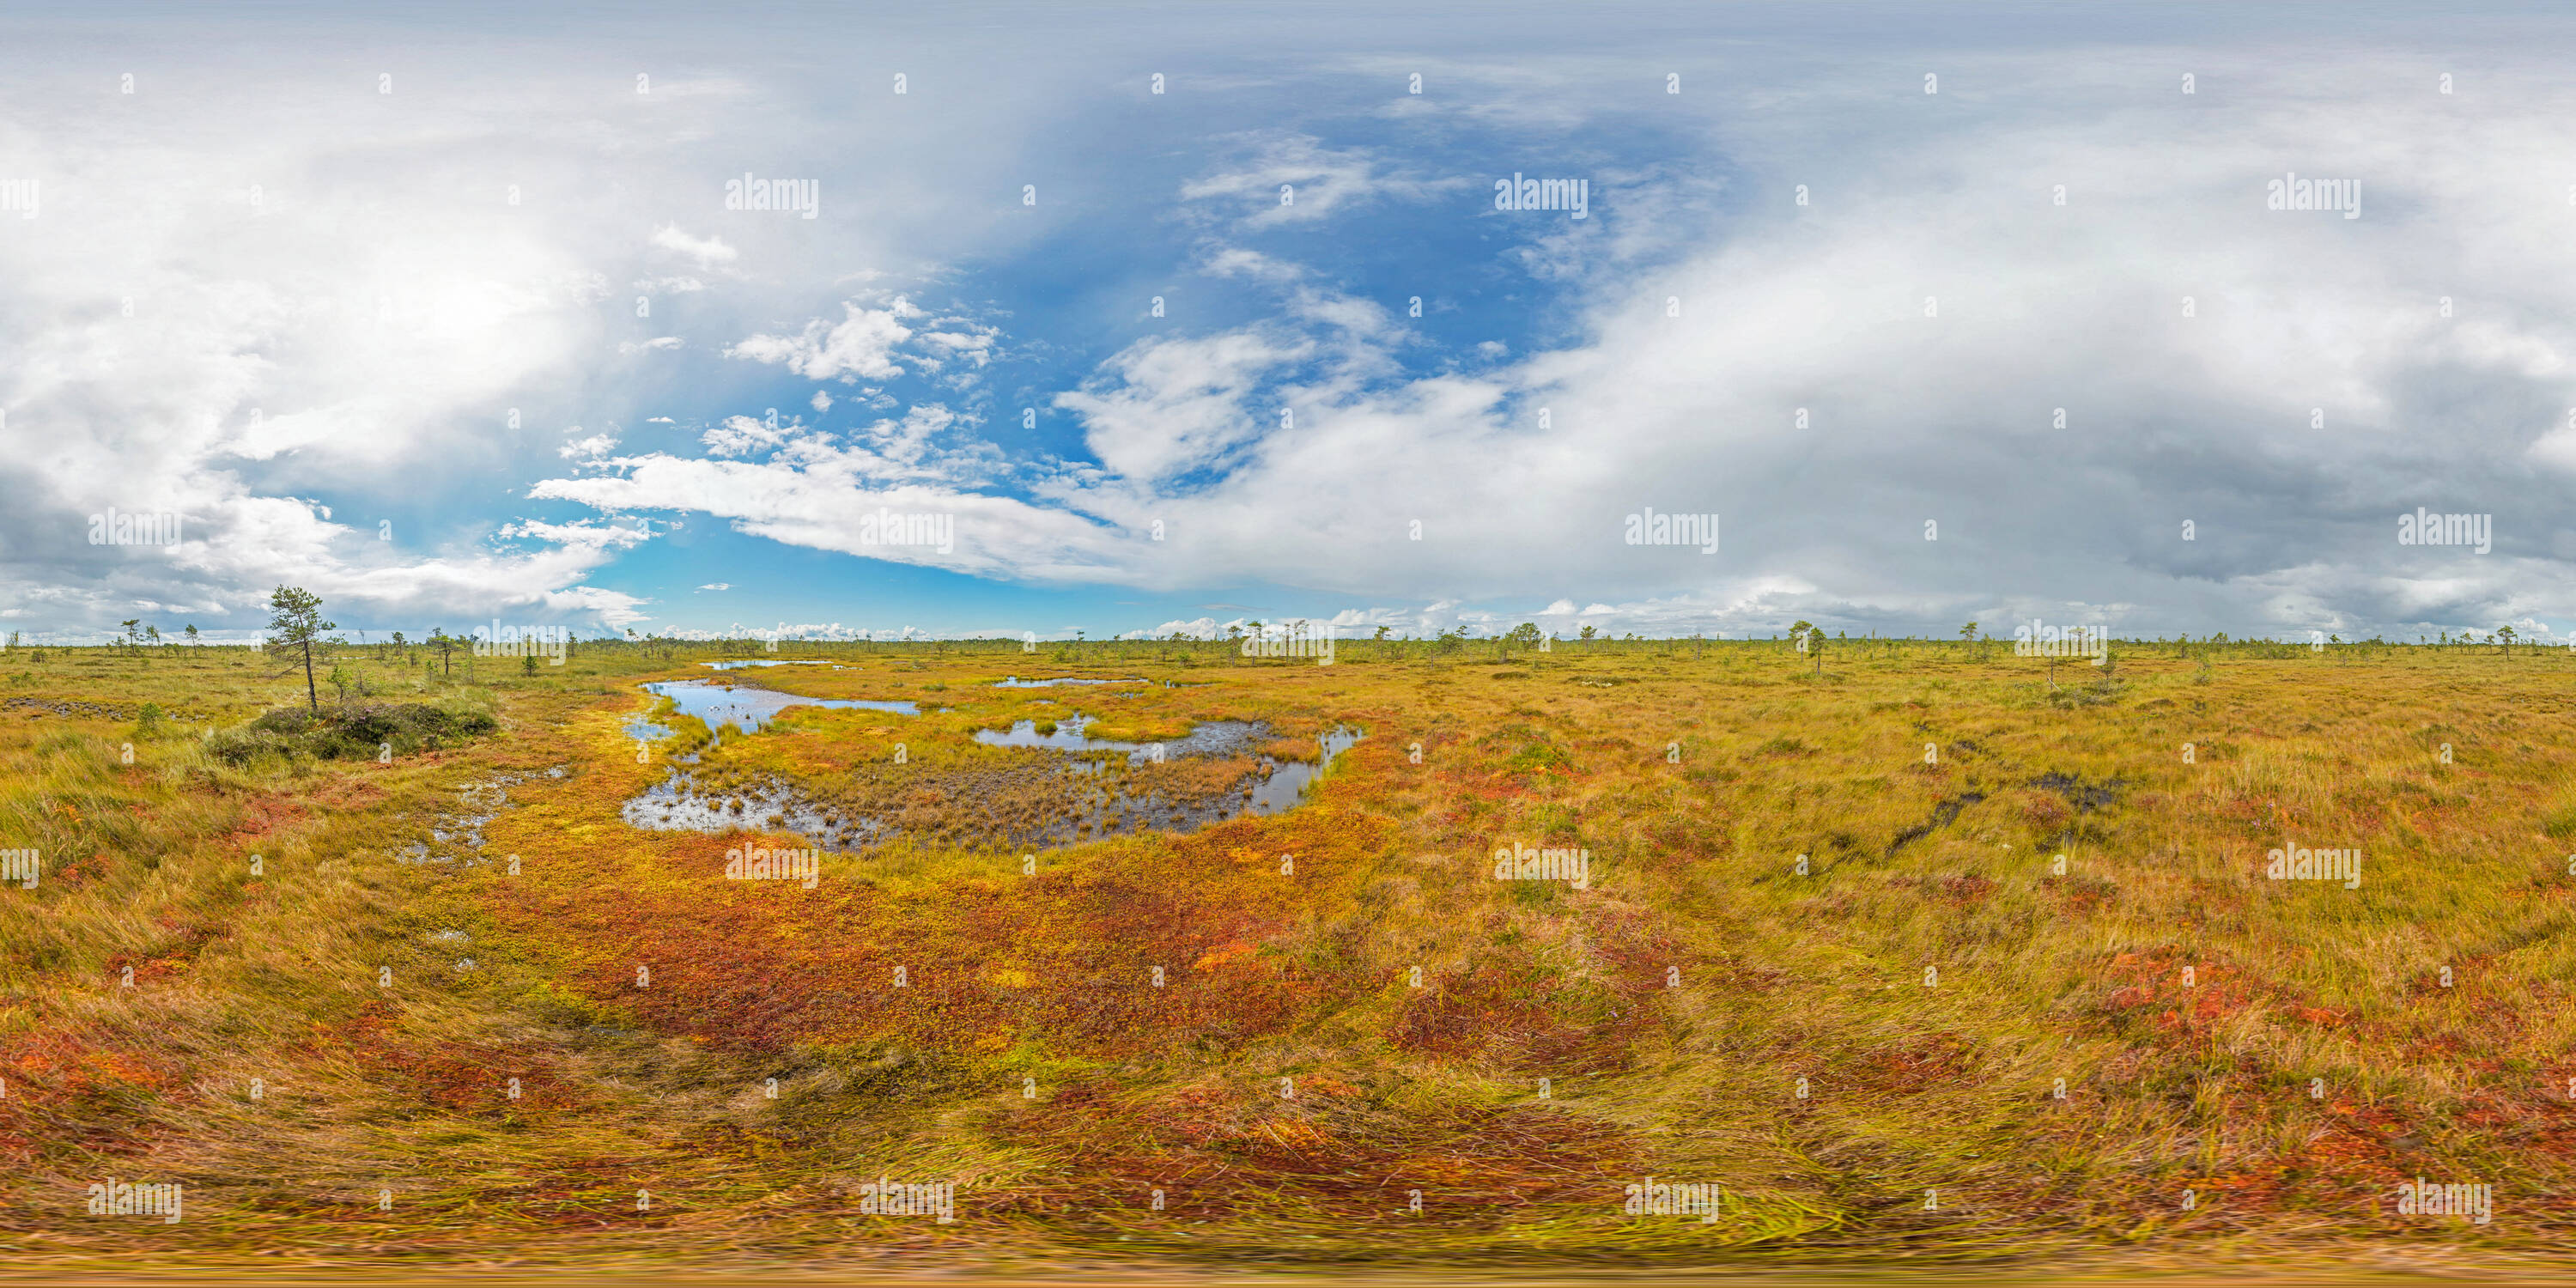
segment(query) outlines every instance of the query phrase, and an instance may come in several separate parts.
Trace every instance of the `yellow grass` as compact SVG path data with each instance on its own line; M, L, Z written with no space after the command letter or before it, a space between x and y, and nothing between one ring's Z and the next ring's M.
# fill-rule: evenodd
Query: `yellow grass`
M583 647L561 668L482 658L450 680L382 647L353 664L400 701L487 695L504 728L469 744L394 759L222 766L203 739L302 693L243 650L0 653L0 845L43 854L39 888L0 890L0 1234L18 1265L844 1263L1102 1260L1178 1269L1261 1260L1467 1265L2006 1263L2119 1268L2400 1261L2501 1266L2552 1255L2570 1238L2571 1012L2576 658L2485 650L2127 646L2109 675L1966 645L1838 643L1815 665L1776 642L1563 645L1538 656L1347 644L1332 668L1165 645L1090 646L1043 657L955 646L800 646L829 665L734 673L736 680L814 697L918 700L923 715L801 708L756 736L676 727L640 761L623 728L647 679L706 677L716 651ZM1177 835L1135 831L1039 850L985 832L1081 805L1045 753L977 745L972 732L1080 713L1095 736L1155 742L1216 718L1268 724L1261 752L1308 757L1327 728L1365 729L1294 810ZM812 846L797 834L637 831L619 810L688 753L708 786L782 785L905 828L891 844L821 854L819 885L724 879L727 850ZM111 1178L187 1185L183 1222L86 1215L86 1186ZM858 1186L882 1178L955 1184L955 1222L861 1214ZM2398 1183L2492 1183L2492 1225L2397 1214ZM1624 1214L1623 1187L1649 1178L1723 1186L1717 1220ZM1250 757L1106 771L1192 800L1217 796L1259 763ZM2362 851L2359 884L2265 879L2266 852L2286 844ZM1494 879L1495 850L1588 854L1587 884ZM1152 685L993 689L1008 675L1144 676Z

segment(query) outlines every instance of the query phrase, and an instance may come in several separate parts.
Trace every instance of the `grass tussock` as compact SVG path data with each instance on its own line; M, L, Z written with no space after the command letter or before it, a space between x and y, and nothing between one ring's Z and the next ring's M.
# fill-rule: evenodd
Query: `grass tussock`
M240 766L260 758L341 760L417 753L494 731L499 726L488 695L459 694L441 703L362 703L310 709L290 706L270 711L239 727L217 731L206 739L206 755L227 765Z

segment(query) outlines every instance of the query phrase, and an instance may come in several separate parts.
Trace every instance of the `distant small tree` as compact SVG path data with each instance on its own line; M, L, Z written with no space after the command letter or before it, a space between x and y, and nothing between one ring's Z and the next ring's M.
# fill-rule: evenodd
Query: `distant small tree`
M336 623L321 620L319 597L301 589L279 586L268 603L272 611L270 646L292 651L298 658L308 680L308 707L318 715L318 690L315 677L316 650L322 645L322 633L337 629Z
M1791 636L1800 652L1809 653L1815 664L1814 675L1821 677L1821 657L1823 638L1821 630L1803 619L1792 625Z
M139 646L140 634L140 626L139 619L127 619L120 623L124 631L121 641L126 647L130 648Z
M200 643L200 635L199 628L192 624L185 626L184 632L188 645L195 646Z
M1592 625L1583 625L1578 631L1578 639L1582 641L1590 641L1594 639L1597 633L1597 628Z
M156 626L147 625L144 630L147 641L154 646L158 646L161 642L161 635Z
M2517 637L2515 630L2510 625L2500 626L2495 634L2503 647L2504 656L2509 658L2511 645Z

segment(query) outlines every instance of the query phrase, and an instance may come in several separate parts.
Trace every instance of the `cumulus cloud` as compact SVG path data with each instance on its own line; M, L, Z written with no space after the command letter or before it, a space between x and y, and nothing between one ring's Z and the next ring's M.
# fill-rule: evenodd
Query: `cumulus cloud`
M1264 428L1246 404L1246 397L1270 374L1313 353L1311 341L1264 328L1142 344L1113 357L1100 377L1053 401L1083 418L1088 446L1107 472L1128 480L1149 484L1218 465L1260 439Z
M115 124L73 107L77 96L48 89L11 106L1 128L53 172L78 174L77 196L12 230L0 253L0 349L12 354L0 376L0 488L16 500L0 510L0 612L74 638L150 603L152 611L248 626L275 585L300 585L322 595L336 619L365 624L556 605L610 618L631 610L634 597L578 585L613 556L595 542L507 551L476 550L464 523L417 510L490 463L508 410L532 383L554 380L607 349L596 319L605 284L573 230L593 225L577 199L552 208L504 206L437 167L414 189L385 177L418 141L376 143L360 125L258 102L199 103L137 97L135 117ZM186 540L152 555L86 543L85 516L111 508L181 515ZM455 120L457 135L486 138L479 122ZM255 204L243 175L267 179Z
M583 463L595 463L604 458L618 446L619 439L607 434L594 434L569 441L558 449L558 456Z
M693 459L662 452L616 459L605 477L545 480L532 495L576 501L610 512L697 511L732 520L737 531L786 543L882 560L938 566L976 575L1092 580L1116 578L1116 550L1135 538L1097 520L1014 497L965 489L999 467L998 452L987 442L950 433L955 413L934 403L838 437L790 425L774 430L744 416L707 431L705 441L722 456L766 452L761 461ZM939 538L923 540L914 520L928 521Z
M844 315L837 323L815 318L795 335L754 334L725 350L727 356L783 366L810 380L836 379L855 385L861 378L883 380L900 375L904 369L895 359L895 349L913 336L903 319L924 317L924 312L899 295L885 308L871 309L854 302L844 302Z
M775 447L786 441L788 435L801 427L793 423L782 427L774 427L746 415L734 415L702 432L701 440L711 453L720 456L738 456Z
M1801 616L1847 629L1920 630L1942 621L2030 612L2132 628L2400 630L2411 624L2501 618L2570 602L2569 536L2549 517L2547 472L2576 467L2576 446L2547 419L2570 399L2568 326L2552 307L2576 265L2531 219L2487 210L2478 247L2427 236L2428 205L2477 193L2476 170L2402 101L2325 105L2291 100L2215 127L2148 131L2143 106L2108 108L2086 125L1988 118L1957 130L1937 155L1893 148L1861 157L1830 218L1786 204L1644 277L1595 266L1576 340L1483 372L1335 385L1295 381L1291 358L1333 351L1331 332L1268 324L1138 345L1058 404L1079 414L1103 471L1057 494L1070 507L1157 514L1190 537L1183 580L1236 578L1411 598L1520 599L1571 625L1748 631ZM2306 138L2383 186L2385 221L2327 221L2265 211L2262 186L2281 138ZM2489 556L2397 545L2393 516L2419 502L2522 515L2514 549ZM1719 555L1625 544L1624 519L1647 510L1723 513L1728 540ZM2534 165L2546 131L2536 114L2489 126L2484 145ZM2429 285L2469 276L2483 305L2477 319L2445 318ZM1258 255L1226 251L1213 264L1293 290L1304 277ZM2098 175L2068 216L2049 201L2051 175ZM2432 396L2463 381L2488 392L2476 405ZM1349 336L1367 319L1298 311ZM1278 405L1297 407L1293 433L1266 423Z
M1422 371L1395 360L1412 336L1385 308L1265 249L1204 247L1202 271L1273 292L1271 320L1147 338L1117 350L1051 403L1080 425L1083 457L1025 471L977 555L991 575L1169 587L1265 582L1452 609L1390 610L1412 628L1490 627L1477 613L1613 629L1747 631L1802 616L1843 629L1905 631L2020 612L2145 624L2397 629L2406 623L2545 612L2566 597L2576 536L2546 518L2546 478L2576 468L2576 445L2549 418L2570 400L2569 330L2554 305L2576 261L2529 218L2490 221L2475 247L2427 237L2415 209L2475 187L2477 168L2396 102L2326 106L2291 99L2178 129L2146 129L2147 107L2113 101L2080 122L1989 114L1954 125L1937 151L1886 140L1860 144L1829 213L1783 201L1712 236L1532 230L1558 268L1584 281L1552 343L1478 342L1475 368ZM2283 138L2306 138L2373 180L2383 221L2305 220L2261 207ZM762 341L758 358L848 374L835 333L890 368L913 313L850 304L841 323ZM2389 519L2420 501L2530 516L2487 558L2397 546ZM1262 163L1186 187L1192 201L1249 195L1288 170L1374 172L1359 159L1290 139L1255 150ZM912 416L874 426L863 466L824 451L781 465L801 494L839 473L880 476L924 437ZM1649 510L1722 514L1727 538L1716 553L1626 544L1626 518ZM2487 127L2487 151L2540 167L2550 97L2536 90L2523 115ZM922 458L905 477L933 495L961 491L957 455ZM1822 112L1741 144L1749 156L1793 155ZM848 547L833 525L746 519L781 538ZM2478 317L2442 317L2432 281L2483 301ZM2489 392L2474 409L2432 394L2464 378ZM2097 176L2064 208L2046 197L2063 174ZM1357 180L1303 209L1319 217L1362 196ZM1688 230L1669 201L1652 218ZM1169 541L1131 539L1159 521Z
M2576 328L2563 194L2505 177L2554 174L2570 95L2538 53L2491 47L2471 120L2436 96L2317 90L2287 36L2199 59L2225 97L2149 93L2115 70L2068 75L2065 49L2042 41L1965 58L1951 84L2050 83L2050 108L1951 93L1890 115L1890 69L1863 57L1797 66L1787 84L1653 99L1653 120L1604 89L1624 73L1574 49L1432 69L1441 94L1402 97L1357 125L1280 101L1283 129L1215 138L1144 186L1115 170L1034 212L990 197L1033 151L1061 144L1020 108L959 101L935 129L849 136L856 172L937 181L840 186L832 225L728 217L710 189L745 137L797 137L759 78L668 81L614 113L522 66L490 82L530 87L380 123L252 101L178 107L137 95L138 125L104 122L66 79L13 98L3 125L30 169L78 178L0 245L0 486L0 617L54 623L120 619L134 602L238 613L280 581L406 615L515 603L631 615L644 599L585 586L650 530L557 522L565 513L714 515L766 540L1014 582L1281 591L1351 629L1764 630L1788 618L1899 632L2026 613L2155 629L2402 631L2414 624L2566 621L2576 540L2562 497L2576 465ZM1144 298L1106 230L1159 238L1150 272L1192 272L1226 304L1137 333L1091 326ZM1590 219L1491 210L1485 185L1514 169L1595 179ZM2360 220L2265 210L2263 182L2287 172L2358 177L2368 196ZM76 535L106 506L185 514L188 539L161 554L90 547ZM2393 517L2416 506L2493 515L2492 553L2399 544ZM725 412L806 400L795 381L838 383L869 424L835 432ZM1723 515L1719 550L1627 545L1625 519L1646 510ZM703 428L628 448L616 434L522 435L517 426L636 417ZM1041 325L995 300L1024 281L1108 283ZM877 512L947 515L948 551L871 539ZM2356 78L2400 84L2415 64L2359 45L2337 55ZM1128 183L1182 210L1084 225ZM524 206L494 201L489 174L561 175ZM1410 232L1399 268L1372 259L1389 231Z
M917 360L928 370L939 370L950 360L963 361L977 368L984 367L991 361L1000 328L980 325L963 318L942 318L931 324L943 329L924 329L918 335L920 346L929 353Z

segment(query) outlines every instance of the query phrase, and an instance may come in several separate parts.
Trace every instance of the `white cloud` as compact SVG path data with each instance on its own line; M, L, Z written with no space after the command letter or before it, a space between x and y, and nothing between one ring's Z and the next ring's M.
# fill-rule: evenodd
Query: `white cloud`
M2532 442L2525 454L2534 462L2550 469L2576 474L2576 429L2562 425L2543 434Z
M829 240L792 225L717 221L709 183L747 138L788 139L809 122L759 78L671 81L605 110L548 45L508 68L445 68L458 91L402 120L312 111L297 93L232 101L141 96L111 119L47 58L0 123L24 168L64 179L0 247L0 487L0 611L74 621L134 603L243 605L285 580L386 613L480 611L487 603L636 605L581 583L632 544L565 524L512 527L529 551L481 549L494 482L559 470L529 500L718 515L775 540L1021 579L1156 586L1285 585L1407 619L1755 623L1779 612L1853 625L1994 616L2018 605L2161 615L2180 623L2540 620L2576 600L2576 526L2560 518L2576 437L2559 425L2576 396L2575 260L2554 175L2570 98L2542 50L2496 50L2468 120L2448 98L2321 89L2289 42L2212 54L2209 83L2245 87L2220 113L2100 71L2053 76L2051 111L1963 93L1888 127L1883 64L1806 62L1774 86L1653 99L1650 130L1581 92L1607 65L1574 50L1430 68L1437 95L1395 98L1399 143L1335 148L1295 129L1238 138L1232 157L1182 185L1184 240L1221 230L1156 262L1199 261L1208 287L1271 292L1258 324L1174 326L1077 372L1015 370L1015 358L1097 344L1098 336L1012 332L871 293L809 322L816 283L893 279L986 298L943 264L1002 264L1033 235L998 178L1056 142L1025 126L1027 101L954 101L937 129L849 135L857 174L933 176L854 203ZM560 425L618 380L692 365L616 359L682 342L826 382L882 420L840 435L731 417L703 433L699 459L501 429L509 408ZM1456 202L1467 256L1394 273L1292 257L1319 218ZM108 558L71 535L104 506L185 512L191 539L168 557ZM1490 211L1479 186L1514 168L1596 178L1590 221ZM862 548L851 516L877 503L954 513L959 547L946 558ZM1072 413L1081 459L1007 458L971 430L1022 401ZM2288 169L2362 177L2370 196L2357 222L2263 211L2261 181ZM2492 556L2395 546L2387 520L2413 505L2496 514ZM1719 554L1624 546L1619 521L1644 506L1725 513ZM1514 319L1500 337L1419 335L1396 303L1412 292ZM1962 57L1961 84L2022 83L2067 63L2063 48L2019 46ZM2416 75L2410 56L2356 44L2336 64L2355 81ZM1708 148L1660 169L1611 166L1628 136ZM950 406L904 405L881 384L935 372ZM686 301L636 320L613 282ZM548 177L525 206L493 200L501 175ZM704 416L661 388L635 397Z
M868 309L854 302L844 302L844 316L837 324L815 318L794 336L753 334L725 351L726 356L782 365L808 379L835 379L854 384L861 378L885 380L902 374L903 369L894 359L895 348L914 336L901 319L921 316L922 311L899 296L886 309Z
M600 521L584 521L560 524L529 520L522 520L502 527L494 533L498 539L527 538L562 546L595 549L620 549L633 547L651 539L649 527L639 524L619 524Z
M786 426L772 427L759 420L743 415L734 415L702 432L701 441L714 454L720 456L737 456L776 447L800 427L792 422Z
M707 433L711 447L770 450L766 461L694 460L660 453L616 459L610 476L545 481L531 495L580 502L609 512L698 511L732 520L736 530L790 544L897 562L932 565L983 576L1021 576L1052 580L1116 579L1119 548L1135 545L1135 536L1091 518L1009 497L964 490L958 485L996 467L998 453L980 440L947 441L957 418L944 407L924 404L900 420L884 420L851 434L849 443L794 426L772 431L743 416ZM873 523L884 512L944 516L951 536L948 549L883 541Z
M558 449L558 456L579 462L588 463L597 462L618 446L618 438L605 434L596 434L567 442Z
M343 118L254 101L132 100L143 112L121 124L75 108L76 96L47 89L19 102L1 127L25 159L79 179L66 198L0 242L0 349L11 356L0 372L0 486L14 501L0 516L0 605L33 605L65 627L127 617L141 600L207 624L249 620L276 584L300 585L322 595L332 616L355 627L569 601L593 615L628 612L632 597L577 585L610 557L594 543L505 553L476 550L461 531L484 519L437 507L463 479L487 497L504 410L612 347L597 322L606 286L586 239L597 218L582 199L512 208L441 160L461 149L500 169L545 149L523 137L501 145L471 111L393 138ZM85 544L82 518L111 506L184 515L186 542L150 559ZM330 496L345 521L297 496Z
M703 269L732 264L739 258L739 252L719 237L695 238L674 225L657 229L650 240L652 246L690 260Z
M1261 438L1265 422L1245 401L1264 377L1314 352L1311 341L1254 328L1207 337L1147 342L1111 358L1103 375L1080 390L1058 395L1054 404L1082 416L1089 447L1108 473L1144 485L1220 464Z
M997 327L982 326L963 319L943 318L933 324L947 329L921 331L918 336L921 346L937 356L925 356L919 360L926 370L939 370L946 360L962 359L981 369L992 359L999 331Z
M1394 173L1367 150L1329 148L1310 135L1269 133L1245 138L1251 155L1236 168L1183 184L1180 196L1186 201L1219 200L1245 227L1256 228L1322 220L1336 212L1381 199L1419 201L1466 189L1474 181L1458 177L1434 178Z
M370 19L336 16L227 45L187 18L129 33L130 52L145 65L188 65L221 82L270 84L282 94L205 98L152 79L110 116L95 112L79 36L21 33L30 64L0 122L11 174L42 174L46 209L0 238L0 408L0 614L73 628L133 615L133 603L180 606L210 629L247 618L277 583L313 588L343 622L453 620L541 605L622 618L641 600L581 585L621 547L546 526L524 528L508 549L483 549L482 538L513 516L513 483L614 451L613 433L563 442L519 429L618 396L620 350L719 347L798 288L744 279L743 266L774 265L791 282L823 281L901 240L915 265L979 242L944 185L835 199L852 221L818 265L775 225L687 226L718 217L706 177L724 172L744 138L813 132L831 118L786 119L768 78L656 76L651 94L597 96L632 75L624 61L539 37L507 49L414 48L404 83L443 91L363 100L368 111L318 110L345 80L309 55L313 42L381 40ZM957 148L937 131L919 144L879 138L840 149L841 163L865 173L942 173L963 193L1012 158ZM87 546L85 517L111 506L182 513L188 541L164 555ZM1005 108L961 102L943 119L963 137L994 137ZM633 322L617 281L646 296L691 296L680 316ZM989 355L962 323L931 354L963 369ZM659 230L637 231L636 210L701 210ZM891 373L860 347L842 350L851 368ZM503 184L526 187L527 201L499 201Z

